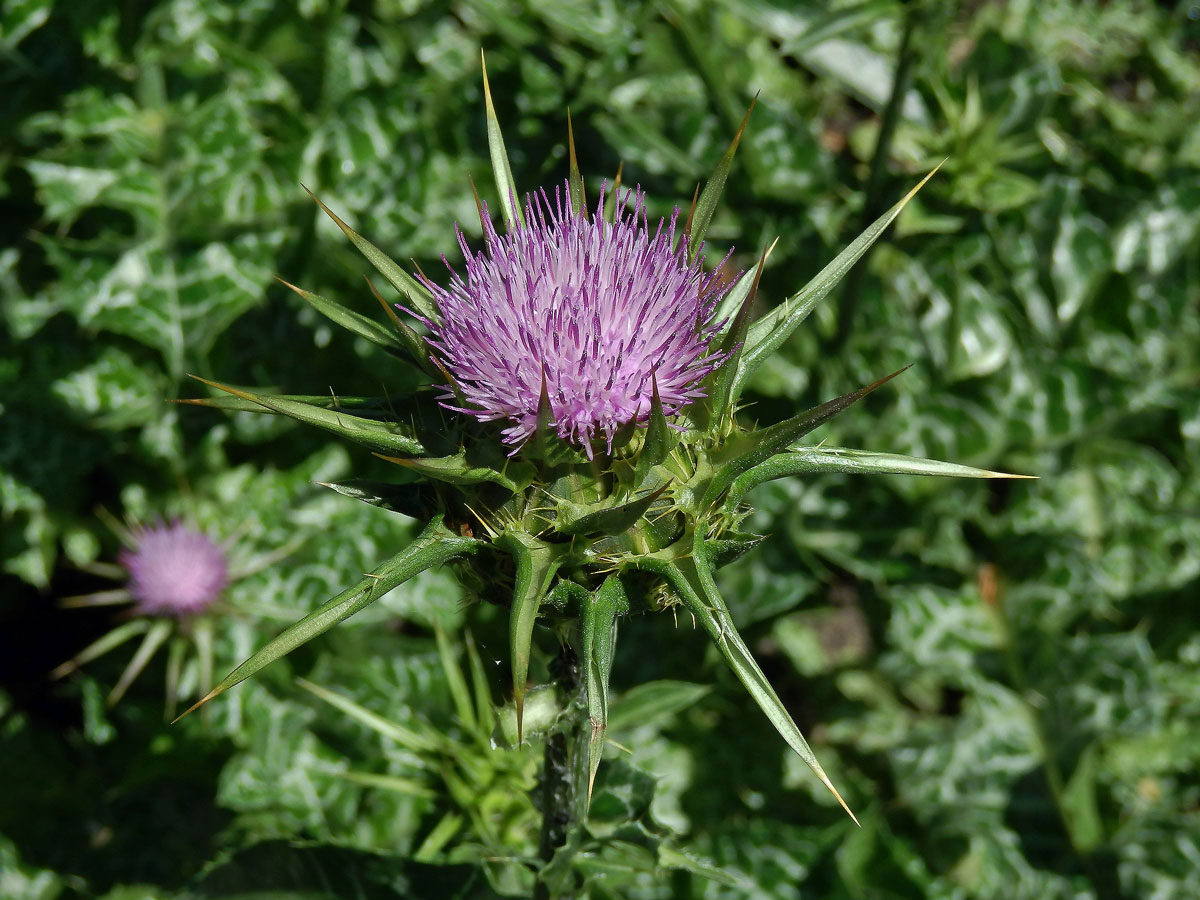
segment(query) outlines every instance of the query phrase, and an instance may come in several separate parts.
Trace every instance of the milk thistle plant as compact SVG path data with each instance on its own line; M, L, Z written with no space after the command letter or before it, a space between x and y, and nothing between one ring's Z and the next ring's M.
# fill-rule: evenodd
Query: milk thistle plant
M468 592L510 609L511 686L518 742L523 738L533 630L540 625L554 631L561 650L551 667L564 703L547 732L543 777L542 891L547 897L568 887L547 888L560 859L581 847L592 786L603 755L618 622L625 616L658 611L682 612L704 630L765 716L853 817L739 634L713 575L764 539L743 529L748 491L771 479L822 472L1004 477L997 473L928 460L823 446L799 446L805 436L900 373L894 373L770 426L745 425L736 416L741 395L757 369L783 343L897 216L924 180L803 287L756 322L749 321L765 257L728 286L704 266L702 245L747 121L686 213L653 223L641 189L604 188L590 208L568 129L570 169L564 186L521 196L514 181L484 73L488 142L503 223L499 231L478 199L484 248L474 252L459 233L466 277L452 266L445 285L421 272L412 276L317 200L353 244L404 297L398 311L384 304L388 325L297 287L288 286L328 317L423 371L431 388L407 398L321 397L270 394L206 382L229 395L202 401L214 407L284 414L364 445L399 468L395 482L355 480L328 485L338 492L425 521L412 544L270 642L215 687L203 704L430 567L450 563Z

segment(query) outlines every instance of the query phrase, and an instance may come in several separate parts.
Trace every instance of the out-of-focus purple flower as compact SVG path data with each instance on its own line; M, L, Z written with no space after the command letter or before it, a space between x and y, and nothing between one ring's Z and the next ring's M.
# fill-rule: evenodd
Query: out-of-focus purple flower
M150 615L189 616L202 612L214 602L229 582L226 555L223 549L204 534L187 527L177 520L168 525L162 524L134 529L135 546L122 552L119 561L129 574L128 589L140 611Z
M558 436L582 445L591 456L591 440L602 435L610 442L621 425L649 420L654 379L667 415L704 395L698 383L725 358L707 349L716 325L709 320L724 289L715 272L705 275L700 255L688 263L685 240L675 241L678 208L651 233L640 188L619 196L613 223L603 220L604 189L593 217L573 213L564 200L569 191L556 189L553 204L543 191L526 200L526 224L499 236L484 211L485 249L472 255L460 230L457 237L467 265L466 281L452 267L448 289L426 282L435 295L441 315L428 339L466 400L466 408L450 407L485 421L505 419L512 423L501 432L506 443L519 445L535 431L543 380Z

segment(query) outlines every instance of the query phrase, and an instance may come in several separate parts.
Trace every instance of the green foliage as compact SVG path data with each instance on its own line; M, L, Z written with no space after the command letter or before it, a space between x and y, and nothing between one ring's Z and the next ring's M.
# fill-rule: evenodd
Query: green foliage
M118 649L51 693L43 675L118 623L103 610L48 612L55 597L100 586L77 567L114 559L117 544L92 512L192 516L255 559L295 542L296 551L236 583L212 647L221 672L407 544L430 500L362 448L333 449L280 416L167 407L188 371L377 421L348 399L387 395L401 420L414 378L370 341L328 327L323 313L387 324L362 281L361 257L297 185L304 182L387 254L436 274L455 220L477 237L467 175L482 184L491 167L476 54L485 47L497 120L505 123L513 182L524 188L564 177L568 101L582 173L616 172L648 189L656 215L710 176L756 91L761 93L705 236L709 261L736 242L733 270L748 270L776 236L753 302L750 340L798 307L786 298L932 167L947 162L860 265L745 381L741 416L776 423L905 364L913 369L788 451L797 477L740 476L758 510L743 527L770 537L716 576L732 622L864 827L855 830L776 736L681 608L676 632L636 619L623 627L613 666L605 755L593 793L594 840L577 874L594 897L1187 897L1194 877L1200 682L1196 608L1200 438L1196 236L1200 204L1200 77L1185 8L1065 3L621 4L402 3L277 5L164 2L135 7L28 1L0 11L3 98L0 380L5 438L0 443L1 651L13 701L0 710L0 741L18 802L0 810L0 894L18 897L487 896L523 891L522 861L487 861L480 827L418 755L295 688L292 671L387 720L474 748L483 780L536 767L528 749L485 752L475 736L511 690L506 629L491 606L469 611L480 654L451 677L436 629L456 647L463 614L450 576L425 573L213 705L209 720L161 726L165 659L156 659L113 712L102 705L129 658ZM1039 475L1037 483L856 476L836 446ZM909 76L879 168L872 168L906 21L911 25ZM535 629L528 654L532 681L545 681L554 638ZM504 840L534 855L536 814L525 806ZM271 282L274 273L345 305L319 309ZM468 478L479 462L436 449L449 475ZM661 484L655 466L639 468L629 503ZM37 645L27 673L6 662Z

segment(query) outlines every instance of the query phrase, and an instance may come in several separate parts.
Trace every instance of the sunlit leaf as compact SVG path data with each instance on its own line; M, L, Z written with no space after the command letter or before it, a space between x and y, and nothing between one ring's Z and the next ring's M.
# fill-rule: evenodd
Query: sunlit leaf
M985 479L1029 479L1037 476L1016 475L945 462L893 454L832 447L819 446L781 453L746 471L736 479L730 491L730 503L735 505L752 488L769 480L797 475L828 473L855 474L893 474Z
M799 291L750 327L733 386L733 397L738 397L754 371L785 342L819 302L832 291L850 269L875 242L915 195L937 171L936 167L895 205L872 224Z

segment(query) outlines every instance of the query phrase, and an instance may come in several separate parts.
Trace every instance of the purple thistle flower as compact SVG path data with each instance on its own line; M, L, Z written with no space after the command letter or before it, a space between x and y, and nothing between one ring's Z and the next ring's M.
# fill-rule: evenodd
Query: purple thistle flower
M161 524L134 529L135 547L120 553L119 562L128 572L130 577L128 588L140 612L152 615L183 617L203 612L216 600L229 581L225 551L204 534L185 526L177 520L168 525Z
M506 418L511 424L501 432L506 443L517 446L535 432L543 382L558 436L582 445L590 457L592 439L602 434L610 444L617 429L630 422L645 423L649 418L654 381L668 416L705 394L698 383L726 358L707 348L716 325L709 320L724 289L715 272L706 275L699 255L689 264L683 239L676 246L675 231L679 208L651 234L641 189L627 190L619 200L614 222L603 221L604 187L595 214L590 219L564 205L565 190L556 190L553 206L543 190L526 199L526 224L499 236L483 210L485 250L472 255L460 230L455 230L468 268L465 282L450 265L451 281L446 290L426 280L438 303L442 321L430 324L430 343L453 378L468 408L449 407L485 422Z

